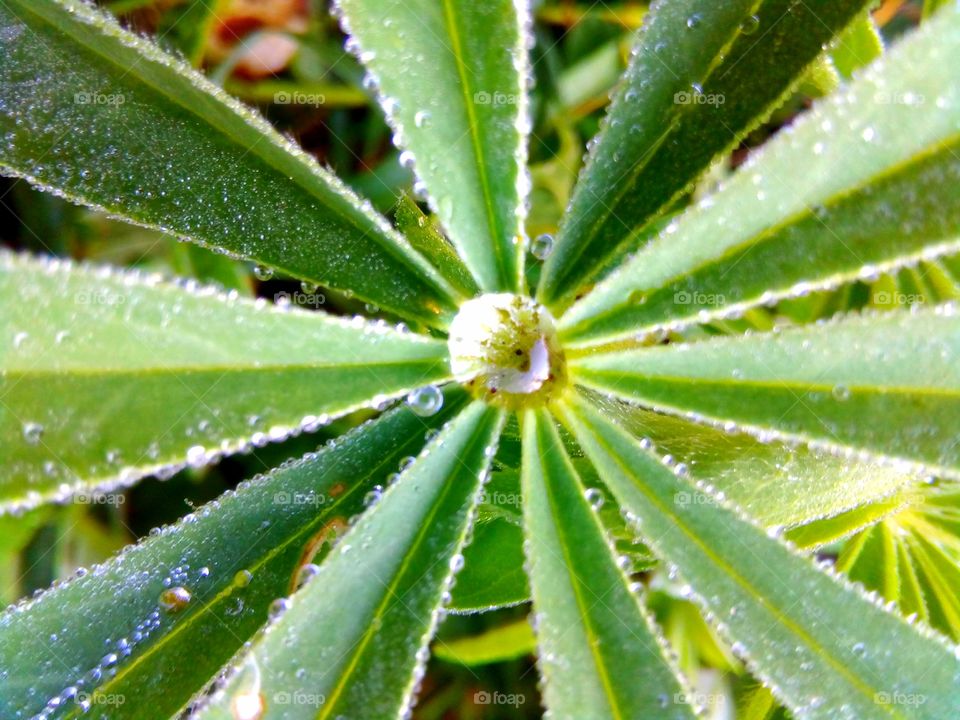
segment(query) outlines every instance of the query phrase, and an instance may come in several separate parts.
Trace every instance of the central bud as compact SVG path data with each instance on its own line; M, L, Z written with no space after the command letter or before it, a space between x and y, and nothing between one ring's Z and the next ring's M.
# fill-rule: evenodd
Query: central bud
M475 396L494 404L513 409L545 405L566 386L566 372L564 356L557 339L553 318L545 308L528 297L506 293L482 295L463 304L450 327L449 344L452 370L456 379L473 392Z

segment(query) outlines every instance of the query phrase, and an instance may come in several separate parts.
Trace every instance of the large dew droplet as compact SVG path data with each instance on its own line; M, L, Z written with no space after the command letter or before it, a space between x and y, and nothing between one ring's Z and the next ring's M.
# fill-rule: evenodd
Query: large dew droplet
M544 260L551 254L554 244L554 237L549 234L542 234L533 239L530 245L530 251L533 256L540 260Z
M435 385L429 385L424 387L418 388L409 393L406 399L406 403L413 413L421 417L427 417L435 415L442 407L444 398L441 389Z
M192 594L186 587L178 586L166 590L161 593L159 601L160 607L167 612L172 613L180 612L188 606L192 598Z

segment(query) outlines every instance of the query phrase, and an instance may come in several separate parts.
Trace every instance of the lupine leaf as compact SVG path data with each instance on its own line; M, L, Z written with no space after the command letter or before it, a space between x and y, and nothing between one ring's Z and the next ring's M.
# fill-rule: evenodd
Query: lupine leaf
M0 372L0 444L3 460L0 472L0 502L8 506L28 504L119 481L126 484L143 475L186 463L201 466L219 456L320 426L328 418L409 392L415 387L446 379L449 374L445 343L410 333L299 310L287 310L188 283L180 287L153 276L52 260L40 261L9 254L0 255Z
M532 629L527 619L523 618L504 625L493 628L480 634L436 643L433 650L434 657L450 662L470 667L509 660L525 655L534 654L536 649L536 640Z
M956 428L960 420L960 319L951 305L910 313L890 313L847 318L831 323L748 337L730 338L582 357L572 364L575 382L658 410L688 415L700 421L744 429L762 439L784 439L809 443L833 451L866 453L867 457L900 460L902 469L960 477L960 448L956 441ZM882 418L883 422L864 422L864 418Z
M835 34L845 28L866 4L863 0L817 3L814 7L789 0L740 0L720 3L695 0L659 4L644 23L634 57L609 112L607 128L600 135L541 280L540 295L545 302L562 304L619 253L636 247L644 229L706 171L714 158L732 148L790 93Z
M5 60L0 68L0 171L22 177L83 204L100 208L125 219L210 246L316 283L351 292L401 316L437 325L452 311L448 286L431 267L367 205L264 121L184 64L119 27L115 21L80 0L6 0L0 8L0 46Z
M574 307L561 322L563 334L572 343L633 335L658 324L686 324L739 313L744 308L838 284L957 250L960 234L960 201L954 189L960 174L960 86L951 74L930 72L930 68L960 63L960 7L953 6L916 32L871 67L844 92L831 97L763 149L715 195L691 209Z
M354 430L304 458L251 481L102 566L0 616L0 668L0 714L5 718L32 718L56 697L62 700L52 718L58 720L83 714L79 700L124 697L124 718L171 718L268 618L268 607L275 598L288 594L301 566L321 556L347 528L350 517L364 509L365 495L397 469L398 462L423 448L425 429L439 427L463 401L463 393L453 393L439 414L424 419L403 407ZM170 612L159 606L164 591L183 586L192 596L178 612ZM94 701L85 717L109 717L118 705Z
M823 571L726 505L706 486L698 486L668 467L652 451L651 445L637 441L581 401L564 416L623 507L636 516L638 526L653 548L691 587L691 594L733 644L733 649L799 718L926 718L938 720L960 714L960 655L940 637L911 625L866 596L861 590ZM678 493L702 493L705 501L687 509L676 503Z
M526 4L509 0L493 0L477 3L454 0L408 0L400 3L381 0L337 0L345 32L382 93L384 108L404 148L418 161L416 170L430 196L431 206L484 291L517 291L521 279L523 222L528 182L525 166L528 129L526 88L528 23Z
M293 596L291 608L254 645L241 669L214 697L198 718L235 718L236 708L252 702L261 702L268 712L287 718L314 718L324 720L358 713L371 718L396 717L412 704L444 597L462 560L462 549L476 501L503 420L500 412L477 401L450 423L343 538L304 589ZM301 696L313 698L315 702L290 703L284 699Z
M617 564L614 550L587 497L585 489L565 451L552 419L544 412L528 411L523 418L523 482L525 527L529 569L546 706L552 717L573 719L588 718L695 717L682 686L664 654L662 636L630 587L628 577Z
M891 503L883 513L889 513L908 501L897 492L919 484L922 476L894 467L880 466L832 453L775 442L763 442L745 433L730 432L592 394L591 400L635 437L647 437L663 452L687 467L693 479L708 482L765 527L792 527L839 515L849 510L880 501ZM845 535L876 520L876 516L868 512L859 524L853 515L834 530ZM828 541L830 532L825 524L816 532L820 542Z

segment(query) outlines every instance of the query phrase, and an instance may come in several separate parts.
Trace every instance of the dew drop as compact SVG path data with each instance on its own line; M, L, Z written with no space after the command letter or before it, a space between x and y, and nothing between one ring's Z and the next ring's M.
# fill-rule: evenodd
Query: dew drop
M38 445L42 437L44 430L43 426L37 423L32 422L28 422L23 425L22 431L24 440L30 445Z
M291 606L290 601L286 598L276 598L270 605L268 609L268 617L271 622L278 620Z
M533 256L540 260L544 260L551 254L554 244L554 237L549 234L541 234L534 239L530 245L530 251Z
M849 399L851 394L849 388L841 384L838 384L833 387L831 392L834 398L839 401L845 401Z
M593 510L597 511L601 509L604 503L604 494L597 488L588 488L584 493L584 497L590 505Z
M295 583L295 587L298 589L302 588L307 582L318 574L320 569L318 565L311 563L307 563L300 567L297 573Z
M243 588L249 586L253 578L252 573L248 570L241 570L236 573L234 577L233 583L236 587Z
M273 277L274 273L273 269L269 267L261 265L255 265L253 269L253 273L258 280L267 281Z
M435 385L428 385L414 390L407 395L406 400L406 404L414 414L420 417L429 417L435 415L442 407L444 398L441 389Z
M756 15L752 15L748 17L741 23L740 28L741 33L745 35L752 35L757 31L760 25L760 18Z
M178 586L163 591L160 596L159 601L160 607L168 613L173 613L180 612L188 606L192 598L191 592L186 587Z
M693 29L699 26L702 20L701 15L696 13L687 18L686 24L689 29Z
M421 110L416 113L414 117L414 123L417 128L428 128L432 123L432 119L430 113L424 110Z

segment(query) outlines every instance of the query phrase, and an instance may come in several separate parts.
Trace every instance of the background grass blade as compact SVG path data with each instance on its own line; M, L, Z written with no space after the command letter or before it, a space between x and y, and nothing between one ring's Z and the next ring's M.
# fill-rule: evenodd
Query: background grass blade
M447 397L446 407L434 417L422 418L403 407L354 430L303 459L251 481L93 571L0 615L4 643L0 644L0 715L6 718L34 717L58 697L61 701L48 718L109 717L120 708L126 717L166 719L176 714L266 620L271 601L290 592L301 565L320 559L346 529L350 518L364 509L366 494L396 471L399 461L421 450L426 430L439 427L464 403L462 392ZM190 601L175 613L160 607L163 593L179 585L191 593ZM124 699L124 704L93 702L85 714L81 702L95 695Z
M956 441L956 428L960 420L960 320L953 305L913 313L892 313L847 318L839 321L782 332L583 357L572 364L574 381L623 399L712 424L743 429L764 440L789 439L848 454L863 452L868 458L897 460L908 470L960 477L960 449Z
M353 293L401 316L439 325L452 310L449 286L383 219L315 161L279 135L271 126L182 63L119 27L117 23L80 0L6 0L0 7L0 46L5 60L0 70L0 171L22 177L79 203L101 208L112 214L276 269L302 279Z
M694 718L694 711L686 702L687 694L665 655L665 640L629 586L629 578L616 563L614 550L563 447L552 420L546 412L527 411L523 419L524 455L523 489L526 543L539 649L539 666L544 683L545 704L552 717L582 720L588 718Z
M526 3L502 0L477 3L460 0L337 0L343 26L360 58L376 81L385 111L410 159L417 158L416 172L429 194L431 206L484 291L514 291L520 288L526 199L529 183L525 169L528 126L526 93L528 20Z
M555 248L546 265L539 292L544 301L561 305L619 254L636 248L649 224L686 192L716 157L731 150L792 91L834 36L846 27L868 3L861 0L807 4L781 0L742 0L720 3L696 0L662 3L647 17L626 76L607 115L607 122L576 191Z
M908 623L866 596L861 590L820 569L722 503L709 487L696 485L656 458L648 446L633 438L580 401L564 416L623 507L636 516L637 524L655 552L670 564L691 587L693 596L749 666L799 718L901 718L938 720L960 714L960 653L942 638ZM675 502L680 493L699 493L705 499L692 508Z
M742 313L743 309L845 282L957 250L960 233L960 201L954 189L960 176L960 88L955 75L931 72L929 68L960 63L960 8L952 6L897 46L845 90L828 99L769 144L714 195L688 211L572 309L560 324L569 343L596 342L634 335L661 323L679 326Z
M0 255L0 348L0 504L23 505L61 497L79 489L130 482L149 472L167 472L185 464L200 466L220 456L321 426L330 417L405 394L411 389L448 378L445 343L379 326L253 302L190 283L179 286L159 281L159 277L5 254Z
M478 494L502 424L502 413L477 401L449 424L339 543L337 550L327 558L312 581L292 598L292 607L258 640L244 664L198 717L234 719L236 708L259 702L267 712L287 718L329 719L357 715L379 718L397 717L412 704L426 661L429 643L439 619L444 599L462 562L461 552ZM291 697L312 697L315 702L289 703Z

